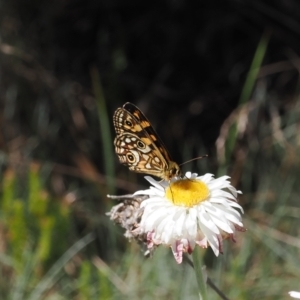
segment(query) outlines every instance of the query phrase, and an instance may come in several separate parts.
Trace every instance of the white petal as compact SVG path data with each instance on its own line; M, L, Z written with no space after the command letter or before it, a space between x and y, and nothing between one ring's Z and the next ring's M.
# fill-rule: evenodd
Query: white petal
M198 180L200 180L205 183L209 183L213 178L214 175L209 173L206 174L202 176L197 177Z
M163 181L159 182L155 180L151 177L149 176L145 176L145 178L147 181L158 189L164 191L164 187L161 185L165 182Z
M208 229L216 234L219 234L220 232L219 230L212 221L209 215L206 211L202 210L200 211L198 211L199 218L198 219L199 224L202 224L208 228L210 228Z
M295 298L300 299L300 292L294 291L290 291L289 293L292 298Z
M178 209L173 218L174 219L176 219L176 224L174 228L174 232L177 237L181 237L182 232L186 219L186 214L185 210Z
M190 172L186 172L184 176L188 178L191 178L192 173Z
M209 228L207 228L204 224L200 224L200 227L202 231L206 237L210 245L216 256L220 255L219 254L219 241L217 237L217 235L213 234L212 233Z

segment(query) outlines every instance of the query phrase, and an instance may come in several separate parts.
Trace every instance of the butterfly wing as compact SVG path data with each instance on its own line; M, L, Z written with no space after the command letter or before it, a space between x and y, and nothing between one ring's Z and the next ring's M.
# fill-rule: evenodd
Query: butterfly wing
M159 137L159 136L155 131L151 125L151 124L144 114L136 106L131 103L128 102L124 104L123 108L131 114L144 130L146 135L151 139L154 144L155 147L161 152L167 162L172 160L170 155L162 141Z
M120 162L128 166L130 170L137 172L145 173L165 179L169 179L179 174L179 167L175 162L171 161L170 156L165 147L148 120L142 112L134 105L128 102L124 104L122 108L118 108L115 113L113 119L114 124L117 135L114 142L117 155L118 155Z

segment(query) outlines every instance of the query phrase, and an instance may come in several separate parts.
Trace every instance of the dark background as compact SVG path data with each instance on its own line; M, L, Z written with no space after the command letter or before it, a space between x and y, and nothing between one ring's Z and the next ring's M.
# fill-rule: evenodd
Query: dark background
M13 126L19 126L15 133L5 131L6 139L12 139L21 132L26 136L33 134L38 140L38 147L33 156L51 156L54 161L68 162L83 137L91 146L89 154L101 172L101 144L93 111L94 106L90 72L92 67L98 68L110 117L117 107L128 101L135 103L141 108L155 126L177 161L182 161L180 145L183 139L192 147L197 147L195 140L201 140L208 153L212 151L222 123L237 106L243 85L257 46L264 32L271 35L263 65L271 65L283 61L288 62L298 59L300 26L298 1L212 1L208 2L194 1L158 1L142 4L138 1L50 1L11 1L3 6L1 21L2 43L14 46L16 51L22 51L19 57L2 54L2 102L5 107L5 91L14 84L18 88L26 89L26 97L18 93L15 98L15 110L11 120ZM282 105L295 90L298 73L296 65L285 72L279 67L263 78L269 92L278 95L278 105ZM76 108L82 113L87 128L69 128L70 111ZM49 129L54 122L59 128L58 134L51 139ZM48 118L48 124L39 129L38 119ZM40 114L41 109L46 116Z

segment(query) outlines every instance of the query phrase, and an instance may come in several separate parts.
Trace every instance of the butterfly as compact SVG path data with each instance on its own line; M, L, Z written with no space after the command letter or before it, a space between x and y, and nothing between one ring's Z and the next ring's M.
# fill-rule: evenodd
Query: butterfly
M115 151L121 163L128 166L130 170L140 173L149 174L160 178L169 181L174 177L180 176L181 173L179 165L175 162L171 160L170 155L148 120L142 112L134 104L127 102L123 106L115 111L113 118L114 127L117 135L114 141Z

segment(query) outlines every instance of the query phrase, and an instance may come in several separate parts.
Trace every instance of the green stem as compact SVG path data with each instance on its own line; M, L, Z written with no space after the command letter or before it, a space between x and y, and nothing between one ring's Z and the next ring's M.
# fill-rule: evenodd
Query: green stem
M193 258L194 270L195 272L198 285L199 293L200 300L207 300L207 293L206 284L206 280L203 275L202 268L202 261L200 252L200 248L197 246L196 246L192 254Z
M91 71L91 76L93 88L97 106L100 126L104 160L105 172L107 176L107 182L109 193L114 193L114 157L113 144L110 127L110 122L108 117L108 113L106 105L106 100L103 92L103 88L102 88L100 75L96 67L92 67L90 73Z

